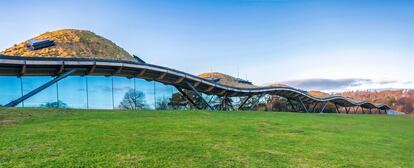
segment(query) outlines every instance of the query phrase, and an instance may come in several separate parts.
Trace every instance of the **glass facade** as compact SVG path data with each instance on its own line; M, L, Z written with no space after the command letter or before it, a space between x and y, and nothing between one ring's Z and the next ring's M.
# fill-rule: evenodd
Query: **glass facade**
M2 96L0 96L0 105L4 105L22 96L21 81L22 79L17 77L11 76L1 76L0 79L0 93L2 93ZM18 105L21 107L23 104Z
M87 100L86 83L86 77L72 76L70 76L66 78L65 79L58 82L58 92L59 90L58 97L59 101L63 102L67 107L76 108L88 108Z
M23 104L24 107L45 107L52 106L54 105L52 104L57 102L57 92L58 88L56 83L51 86L45 89L26 100ZM43 76L41 77L22 77L22 88L23 94L26 94L42 85L47 82L53 79L50 77Z
M155 109L166 110L175 109L172 102L174 94L179 93L173 86L167 85L157 82L136 78L129 79L124 77L84 76L70 76L52 85L21 103L18 107L52 107L71 108L94 109ZM0 76L0 92L3 94L0 97L0 105L4 105L14 100L44 84L52 79L52 77L38 76L23 77L19 78L18 77Z

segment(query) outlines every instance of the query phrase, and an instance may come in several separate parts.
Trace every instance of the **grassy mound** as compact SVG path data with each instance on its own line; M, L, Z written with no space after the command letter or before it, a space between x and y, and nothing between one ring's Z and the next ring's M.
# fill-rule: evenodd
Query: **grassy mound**
M90 31L84 30L66 29L62 29L64 30L59 30L45 33L31 39L34 40L53 40L56 45L51 47L41 49L33 51L27 50L27 41L23 42L5 50L0 53L0 54L4 55L17 56L36 56L47 57L70 58L97 58L104 59L123 60L127 60L134 61L134 59L131 55L111 41L100 36Z
M405 116L363 115L351 115L287 113L241 112L188 111L127 111L81 110L25 109L0 109L0 121L8 121L0 125L0 167L141 167L414 167L414 161L414 118Z
M198 77L205 78L217 78L221 79L217 82L219 83L230 86L238 87L243 88L253 88L258 86L242 83L237 82L235 77L225 74L217 72L209 72L207 73L203 73L198 75Z

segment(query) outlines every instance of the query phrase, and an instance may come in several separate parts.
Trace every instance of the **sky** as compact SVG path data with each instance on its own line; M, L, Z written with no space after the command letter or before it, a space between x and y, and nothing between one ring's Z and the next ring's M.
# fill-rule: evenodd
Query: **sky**
M414 1L394 0L385 1L359 0L243 0L239 1L231 0L198 1L194 0L108 1L103 0L95 1L47 1L17 1L0 1L0 9L3 13L0 17L0 50L4 49L47 31L68 28L90 30L113 41L130 53L139 56L148 63L169 67L195 74L213 71L247 79L258 85L277 83L284 83L307 90L321 90L331 92L349 90L414 88L414 77L413 73L414 61Z

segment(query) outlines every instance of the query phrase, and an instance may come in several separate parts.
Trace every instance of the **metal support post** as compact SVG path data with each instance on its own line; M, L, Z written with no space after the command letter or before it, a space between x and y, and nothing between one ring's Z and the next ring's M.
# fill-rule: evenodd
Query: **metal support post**
M208 106L210 110L214 110L214 108L209 104L208 103L202 96L190 83L186 82L186 85L200 98L206 105L207 103L207 107Z
M328 102L326 101L323 106L321 110L320 109L320 113L324 113L323 112L326 107Z
M293 111L296 112L297 112L296 108L295 107L289 98L287 98L288 102L291 106Z
M308 112L308 110L300 97L298 97L300 103L302 107L305 111L306 112Z
M315 112L315 109L318 104L318 102L315 102L315 103L311 111L311 112Z
M238 110L241 110L246 103L252 96L248 96L240 105L238 108Z
M264 93L260 95L256 101L256 102L253 103L251 107L249 107L248 111L251 111L260 101L260 100L265 94Z
M350 109L350 107L347 108L345 105L344 109L345 107L346 114L348 114Z
M199 107L198 107L194 101L180 88L176 86L174 87L189 101L192 105L198 109L202 109Z
M335 102L335 106L337 113L340 113L339 109L336 103Z

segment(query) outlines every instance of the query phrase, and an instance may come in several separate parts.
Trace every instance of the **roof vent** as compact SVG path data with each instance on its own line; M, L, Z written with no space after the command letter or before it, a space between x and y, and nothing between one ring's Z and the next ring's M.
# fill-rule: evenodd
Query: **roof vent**
M29 40L27 43L27 45L28 49L34 51L32 50L36 50L44 48L50 47L54 45L55 45L54 41L48 40Z
M146 64L146 62L137 56L135 55L133 55L134 59L140 63Z
M252 85L252 81L251 83L250 81L239 78L236 78L235 81L237 81L239 83Z
M220 80L220 78L212 77L210 78L206 78L206 79L211 81L214 82L219 82Z

